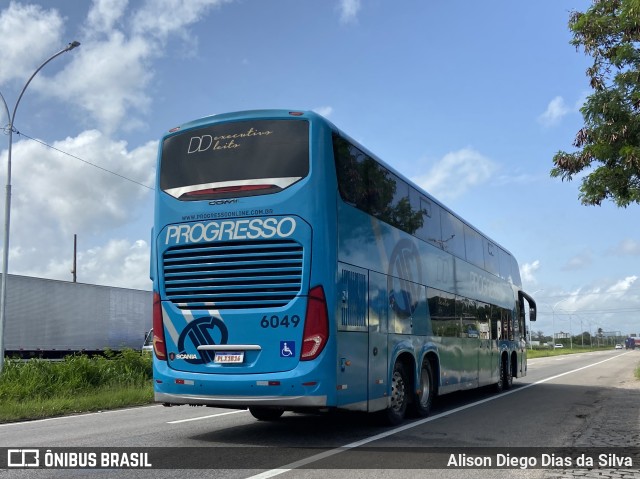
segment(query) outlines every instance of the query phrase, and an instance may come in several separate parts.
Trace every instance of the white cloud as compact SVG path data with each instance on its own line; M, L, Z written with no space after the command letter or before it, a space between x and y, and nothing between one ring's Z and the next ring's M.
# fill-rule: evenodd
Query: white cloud
M132 29L133 35L147 38L152 37L162 42L166 41L170 35L186 33L182 29L201 20L210 9L221 6L232 0L155 0L146 2L133 14Z
M161 0L131 5L125 0L96 0L88 14L86 27L81 42L81 47L69 53L69 60L62 70L48 83L46 93L51 94L82 111L87 111L103 131L112 134L121 129L128 131L138 128L151 103L152 93L151 86L154 75L152 62L164 55L166 43L173 35L193 44L188 33L188 27L201 19L211 9L231 0Z
M131 243L127 240L110 240L106 245L90 249L78 256L78 281L139 289L151 289L151 282L149 278L149 268L150 248L146 241L139 240Z
M76 266L77 282L147 290L151 289L151 282L149 278L149 267L150 249L148 243L142 240L132 242L124 239L111 239L105 245L86 249L79 248ZM33 266L33 269L23 269L18 274L62 280L72 280L73 251L67 247L68 255L64 256L59 255L55 258ZM68 246L72 246L72 237L68 237ZM78 245L82 245L83 237L79 236ZM42 260L46 258L38 258Z
M584 269L591 265L593 261L592 254L589 252L584 252L569 259L562 269L566 271L574 271Z
M638 278L638 276L630 276L618 281L607 289L607 293L623 293L629 290L633 285Z
M94 35L102 33L107 33L113 30L118 22L123 18L126 9L128 5L128 0L94 0L93 5L87 16L87 23L85 31L89 35Z
M65 62L57 62L59 71L51 80L43 70L35 79L30 89L38 90L43 95L52 95L81 112L88 112L91 118L82 117L88 126L97 123L99 128L109 134L122 130L128 131L139 127L151 103L152 93L151 86L154 75L152 62L165 54L165 44L173 36L194 44L187 28L202 19L208 11L232 0L158 0L141 3L124 0L94 0L88 12L84 28L80 37L81 46L65 55ZM64 20L56 9L46 10L40 6L24 5L13 2L0 13L0 66L0 82L17 79L25 82L40 63L58 49L63 49L70 40L62 41Z
M8 7L0 12L0 84L9 81L18 81L23 85L41 62L56 51L56 47L64 48L67 44L61 40L63 29L63 19L55 9L48 10L36 5L23 5L12 1Z
M572 111L566 104L564 99L560 96L555 96L549 103L545 112L538 117L538 121L545 126L549 127L558 124L561 119L566 115Z
M96 168L30 140L20 140L13 145L13 164L10 254L10 273L49 277L53 279L69 279L71 259L71 243L74 232L79 234L79 245L88 244L100 251L100 244L112 237L115 230L146 217L144 230L133 232L137 235L148 235L152 215L149 206L152 194L150 190ZM125 141L113 141L95 129L52 144L57 148L146 185L153 185L157 142L153 141L129 150ZM111 283L121 280L111 273L115 269L131 270L127 263L129 256L123 254L120 262L102 264L103 273L89 276L102 284L107 284L106 275L113 277ZM128 278L127 284L143 282L138 278ZM6 162L6 151L2 151L0 162ZM94 253L93 258L112 260ZM5 183L4 172L0 172L0 182ZM148 277L148 255L146 268L143 278ZM85 278L83 282L92 282Z
M536 284L537 282L535 275L535 273L539 270L540 266L540 260L536 260L531 263L525 263L520 266L520 272L523 283Z
M122 224L131 219L132 206L150 194L150 190L129 182L30 140L22 140L13 145L13 192L12 215L18 223L31 223L34 216L38 217L37 224L49 223L67 233L80 230L90 232L111 228ZM147 185L153 185L157 142L153 141L128 151L126 142L111 140L95 129L81 133L77 137L55 142L51 146Z
M538 330L538 326L549 334L555 325L555 332L571 332L576 336L582 331L591 331L594 335L599 327L606 331L618 331L624 335L631 333L640 334L640 327L633 316L633 311L637 311L640 306L640 291L637 285L638 276L634 275L616 279L603 279L590 284L583 285L573 291L557 290L550 288L543 289L549 295L538 300L539 312L538 325L534 327Z
M48 90L66 102L88 112L99 124L101 128L111 134L121 127L132 128L132 122L124 119L146 112L151 101L148 92L148 86L153 76L147 61L153 49L149 42L140 38L127 39L121 32L113 32L107 39L99 41L90 41L83 43L81 47L69 53L73 60L53 80L47 83Z
M361 0L340 0L338 6L340 13L340 21L343 23L350 23L356 21L357 17L361 7Z
M458 197L465 193L468 189L483 183L488 180L497 168L496 164L478 152L470 148L465 148L454 152L448 153L425 174L412 178L416 183L436 197L443 199L450 199Z
M621 240L619 244L615 247L609 251L609 253L620 256L636 256L640 255L640 242L637 241L630 238L626 238Z
M73 233L78 233L78 281L136 288L149 288L149 246L146 241L152 221L152 194L150 190L112 175L30 140L22 140L17 135L14 139L10 249L10 272L66 280L71 278ZM139 126L150 109L154 74L153 62L166 54L166 44L173 36L192 46L194 41L188 29L212 9L231 0L164 0L137 2L126 0L92 0L80 36L81 47L69 53L51 69L41 71L29 87L44 96L52 96L70 106L85 125L86 130L60 141L50 142L56 148L146 185L153 185L158 141L130 146L116 137L119 131L129 131ZM0 10L0 83L15 80L17 90L40 63L72 39L62 40L65 21L57 10L13 2ZM6 161L7 150L0 150L0 164ZM0 168L0 182L5 183L4 172Z

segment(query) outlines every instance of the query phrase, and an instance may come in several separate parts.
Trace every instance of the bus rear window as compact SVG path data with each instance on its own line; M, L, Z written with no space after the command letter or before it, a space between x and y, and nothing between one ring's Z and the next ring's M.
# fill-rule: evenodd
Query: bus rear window
M165 139L162 148L160 186L163 191L176 198L187 201L261 195L281 191L307 176L309 172L309 126L306 120L254 120L218 124L183 132Z

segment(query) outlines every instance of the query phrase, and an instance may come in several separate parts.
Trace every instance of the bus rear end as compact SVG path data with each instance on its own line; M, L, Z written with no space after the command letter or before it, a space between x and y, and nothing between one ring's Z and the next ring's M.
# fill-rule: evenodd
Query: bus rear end
M167 134L160 145L151 272L154 283L154 385L156 402L250 409L257 418L277 417L283 410L327 407L333 400L330 386L335 368L330 358L330 325L324 281L335 269L335 251L329 240L331 227L313 229L310 219L322 211L327 214L326 178L321 165L313 167L311 159L323 142L311 140L328 134L318 116L285 112L258 112L215 116L187 124ZM313 245L324 243L322 251Z

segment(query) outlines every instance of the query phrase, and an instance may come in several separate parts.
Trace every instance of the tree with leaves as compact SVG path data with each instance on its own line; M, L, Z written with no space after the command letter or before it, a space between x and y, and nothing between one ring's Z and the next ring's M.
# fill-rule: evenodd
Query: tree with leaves
M584 13L573 11L570 16L569 27L573 34L571 42L578 50L581 46L587 55L593 57L593 63L586 71L593 91L581 109L585 124L577 133L573 144L578 150L571 153L560 151L553 157L554 167L551 171L551 176L571 180L581 172L589 173L582 178L579 198L584 205L601 205L604 200L612 200L620 207L626 207L632 203L640 203L640 0L594 0L592 6Z

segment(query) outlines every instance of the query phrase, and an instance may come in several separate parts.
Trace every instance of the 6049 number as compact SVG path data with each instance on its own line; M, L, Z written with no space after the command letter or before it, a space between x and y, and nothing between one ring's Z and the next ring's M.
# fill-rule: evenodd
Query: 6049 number
M269 316L266 315L261 319L260 324L262 328L278 328L280 327L289 328L290 326L295 328L299 325L300 321L300 317L297 315L290 316L288 315L281 317L277 315L273 315Z

